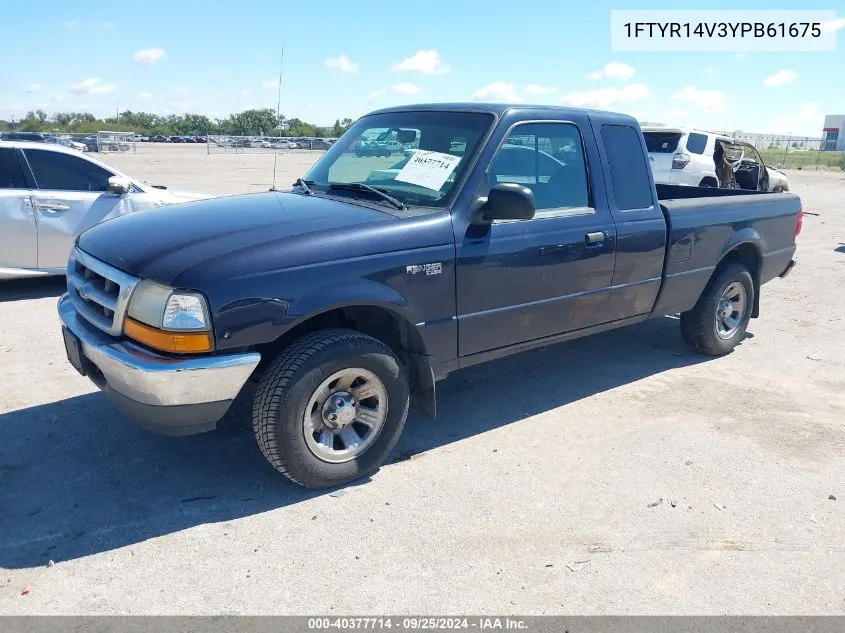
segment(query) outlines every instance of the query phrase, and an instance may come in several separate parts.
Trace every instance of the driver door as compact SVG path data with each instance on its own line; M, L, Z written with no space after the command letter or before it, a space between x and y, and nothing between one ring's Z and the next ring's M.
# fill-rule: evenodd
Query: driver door
M760 168L759 170L757 191L768 191L769 179L769 175L764 161L755 147L748 145L746 148L746 154L749 160L758 164Z
M35 178L36 188L31 197L37 219L38 269L60 269L65 267L74 240L92 207L101 196L108 195L108 179L114 174L81 157L66 153L39 149L24 149L24 155Z
M4 277L1 269L9 268L37 269L37 228L35 214L30 192L20 162L22 158L17 148L0 148L0 278Z

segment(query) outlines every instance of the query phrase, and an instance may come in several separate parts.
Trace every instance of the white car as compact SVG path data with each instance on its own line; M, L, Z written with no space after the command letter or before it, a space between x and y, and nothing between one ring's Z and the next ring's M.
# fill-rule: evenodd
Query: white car
M88 156L62 146L39 143L1 141L0 146L0 280L14 278L64 274L74 238L84 230L103 221L135 211L212 197L206 194L173 191L144 184Z
M696 129L684 128L644 127L642 129L645 139L654 179L657 184L667 184L718 187L714 157L717 139L727 142L731 141L730 137Z
M754 147L723 134L694 128L676 128L643 126L642 130L645 140L655 183L704 187L719 187L714 156L717 146L721 145L733 167L737 188L764 191L787 191L789 187L787 178L783 173L766 166L762 158Z
M66 137L61 137L51 136L46 138L44 142L48 144L64 146L81 152L87 151L87 146L83 143L78 142Z
M266 149L271 148L271 142L265 139L258 139L250 141L250 147L255 148L259 148Z

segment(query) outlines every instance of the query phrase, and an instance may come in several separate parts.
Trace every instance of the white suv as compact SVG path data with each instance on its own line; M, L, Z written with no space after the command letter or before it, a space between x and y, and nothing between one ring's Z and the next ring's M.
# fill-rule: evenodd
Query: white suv
M668 184L719 187L713 158L717 138L729 144L732 138L710 132L688 128L642 127L654 177L656 184Z
M721 134L692 128L675 128L643 126L642 130L645 139L655 183L707 187L719 187L715 166L714 153L718 142L722 145L733 172L732 187L748 190L781 192L790 190L788 180L783 173L765 165L764 160L757 150L749 144Z

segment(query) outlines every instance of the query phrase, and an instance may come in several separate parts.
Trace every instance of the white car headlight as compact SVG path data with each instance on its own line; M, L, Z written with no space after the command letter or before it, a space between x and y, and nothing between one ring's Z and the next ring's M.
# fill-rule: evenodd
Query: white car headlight
M207 331L211 327L207 303L204 296L198 293L174 291L171 287L145 280L140 282L133 292L127 312L130 318L155 328L167 331Z

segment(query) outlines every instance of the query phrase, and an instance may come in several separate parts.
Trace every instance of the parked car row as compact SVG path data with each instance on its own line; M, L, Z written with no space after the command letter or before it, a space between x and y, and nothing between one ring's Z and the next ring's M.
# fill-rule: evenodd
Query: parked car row
M211 138L211 141L219 147L232 148L288 149L329 150L337 139L298 137L250 137L220 136Z
M143 136L137 135L133 138L137 142L151 142L174 143L207 143L208 141L207 136L179 135L170 136L162 135Z
M89 151L86 144L74 140L67 136L60 136L29 132L5 132L0 135L0 140L15 141L23 141L44 143L62 146L79 151Z

